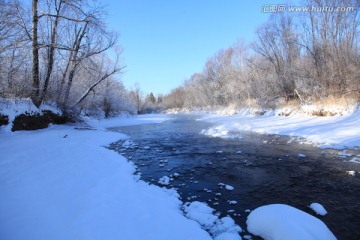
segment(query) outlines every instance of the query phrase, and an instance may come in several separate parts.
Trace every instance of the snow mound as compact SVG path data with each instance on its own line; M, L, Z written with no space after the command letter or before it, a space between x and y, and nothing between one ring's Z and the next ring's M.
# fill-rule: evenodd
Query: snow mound
M201 202L196 201L191 203L186 203L183 208L187 218L191 219L197 222L205 229L211 233L215 240L241 240L239 233L243 230L239 226L235 224L234 220L230 217L224 217L220 219L215 215L213 214L214 210L206 204Z
M309 207L317 214L323 216L324 216L328 213L327 212L323 206L321 204L317 203L312 203Z
M56 114L61 115L62 115L62 112L58 109L54 103L44 103L38 108L32 103L31 99L27 98L22 99L14 98L0 98L0 113L4 115L8 116L8 118L9 124L6 125L1 127L0 129L3 129L4 132L11 132L12 124L16 117L22 114L23 114L27 113L32 115L37 114L43 115L43 111L50 111Z
M273 239L280 240L322 240L333 240L337 238L333 234L322 221L296 208L283 204L272 204L257 208L250 213L247 219L247 230L251 233L267 240Z

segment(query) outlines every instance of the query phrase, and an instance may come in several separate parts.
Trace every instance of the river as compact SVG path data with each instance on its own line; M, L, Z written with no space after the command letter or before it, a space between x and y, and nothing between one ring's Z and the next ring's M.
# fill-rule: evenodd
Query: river
M201 130L210 128L213 124L195 120L199 117L195 115L175 115L173 119L157 124L111 128L112 131L118 131L128 135L130 140L113 143L110 147L134 162L143 180L161 186L158 182L159 178L176 173L168 188L177 188L183 202L192 201L205 201L221 216L229 215L246 231L246 218L249 211L263 205L278 203L287 204L314 215L308 207L313 202L321 203L329 212L326 216L316 216L325 223L338 239L360 239L360 179L359 174L352 176L345 172L351 170L360 171L360 164L351 163L337 156L338 151L330 149L325 150L292 141L288 137L275 135L258 134L247 132L242 132L236 137L229 139L216 138L200 135ZM232 191L226 190L221 183L235 187ZM249 234L245 232L240 235Z

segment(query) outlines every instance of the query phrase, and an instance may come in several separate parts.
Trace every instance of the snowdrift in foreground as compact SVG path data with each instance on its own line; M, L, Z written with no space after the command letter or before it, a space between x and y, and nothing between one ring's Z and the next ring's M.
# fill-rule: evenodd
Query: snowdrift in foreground
M211 122L216 124L216 126L202 131L203 134L216 137L227 137L227 133L232 133L242 131L252 131L258 133L263 133L285 135L304 138L306 143L310 143L325 148L345 148L343 147L355 148L360 146L360 107L356 111L351 114L343 116L321 117L317 117L305 115L292 115L287 117L281 116L276 116L272 114L261 116L256 116L250 115L245 110L239 114L230 116L218 115L209 115L201 118L200 120Z
M290 206L283 204L273 204L260 207L251 212L247 220L247 228L249 232L255 235L260 236L266 240L274 239L279 240L321 240L335 240L336 238L322 221L302 211Z
M95 130L77 130L68 126L53 126L47 129L35 131L22 131L14 133L0 133L0 239L26 239L30 240L49 239L58 240L71 239L116 239L137 240L141 239L154 240L168 239L189 240L211 240L211 236L195 221L187 219L180 210L182 204L176 192L151 185L139 180L134 174L135 166L117 153L102 147L125 136L117 133Z

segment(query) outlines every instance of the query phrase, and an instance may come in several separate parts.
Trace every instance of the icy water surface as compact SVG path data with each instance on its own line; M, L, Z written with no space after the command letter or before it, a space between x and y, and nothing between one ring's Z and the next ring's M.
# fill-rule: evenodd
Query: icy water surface
M246 218L249 211L263 205L278 203L287 204L309 213L314 214L308 207L313 202L321 203L328 210L328 216L316 216L325 223L338 239L360 239L360 164L348 162L353 156L339 155L337 150L324 150L292 141L287 137L282 137L274 135L264 135L242 132L236 138L228 139L212 138L200 134L202 129L207 129L213 125L197 120L195 115L183 115L159 124L112 128L111 130L126 133L130 140L113 143L110 147L136 163L143 180L159 185L159 178L172 175L174 180L165 187L172 188L177 188L181 196L182 201L205 201L222 216L230 215L246 231ZM223 184L233 186L233 190L227 190ZM355 170L355 177L348 174L349 170ZM178 173L177 178L173 173ZM245 232L240 235L249 234Z

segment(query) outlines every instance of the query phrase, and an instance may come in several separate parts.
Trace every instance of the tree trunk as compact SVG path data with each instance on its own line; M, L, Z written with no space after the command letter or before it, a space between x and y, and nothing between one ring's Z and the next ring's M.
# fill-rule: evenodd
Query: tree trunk
M72 57L71 62L72 62L71 67L68 78L67 86L66 86L64 98L63 103L64 106L66 107L68 103L68 99L70 94L70 89L71 89L77 66L78 66L82 59L79 59L78 56L82 41L82 40L87 32L87 29L88 23L86 23L83 29L80 28L76 35L76 37L74 43L74 49L72 53Z
M32 53L33 57L32 62L32 87L33 87L32 91L31 98L35 106L38 107L42 104L39 98L40 83L39 74L39 54L38 33L38 18L39 20L38 13L38 0L32 0Z
M46 95L49 83L53 68L54 62L54 58L56 45L57 37L57 31L58 25L60 18L60 12L62 3L61 0L58 7L57 7L55 20L54 21L54 25L52 29L51 36L50 45L48 51L48 60L46 73L44 83L41 94L39 100L41 102L43 101Z
M109 73L105 73L101 78L85 91L83 95L73 104L72 108L79 104L87 97L90 92L94 90L95 87L103 81L107 79L110 76L121 70L122 69L115 69Z

